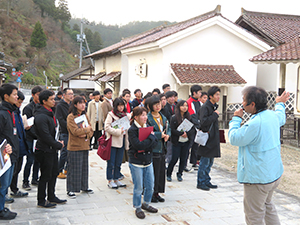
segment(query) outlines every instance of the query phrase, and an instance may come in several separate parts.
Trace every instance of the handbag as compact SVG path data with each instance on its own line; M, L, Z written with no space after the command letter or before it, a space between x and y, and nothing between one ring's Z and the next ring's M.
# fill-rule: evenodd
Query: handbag
M112 140L112 136L110 136L110 138L106 140L105 130L103 134L98 140L98 145L99 145L97 153L103 160L110 160L111 148Z
M224 130L219 130L220 143L226 143L225 134Z
M196 143L202 146L205 146L207 142L209 137L209 133L212 127L213 123L212 123L208 132L204 132L200 130L196 129L197 131L194 141Z

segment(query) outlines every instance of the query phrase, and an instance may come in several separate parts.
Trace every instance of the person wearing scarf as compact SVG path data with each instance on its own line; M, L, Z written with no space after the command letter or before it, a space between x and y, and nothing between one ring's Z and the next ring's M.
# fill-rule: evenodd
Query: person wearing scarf
M113 110L108 113L105 122L105 126L104 126L106 137L108 140L111 136L112 138L111 151L111 155L109 160L107 160L107 164L106 175L108 182L108 187L114 189L121 187L126 187L126 184L124 184L120 181L121 175L121 167L124 151L124 149L128 150L129 147L127 130L123 130L123 128L114 128L111 124L115 121L120 119L126 116L130 119L130 115L126 109L124 100L121 98L116 98L113 102Z

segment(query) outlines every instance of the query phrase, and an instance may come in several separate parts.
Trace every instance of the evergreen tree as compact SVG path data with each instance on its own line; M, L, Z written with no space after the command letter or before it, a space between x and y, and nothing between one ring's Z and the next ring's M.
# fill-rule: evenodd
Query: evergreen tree
M44 17L45 17L45 13L46 13L51 16L53 17L55 14L56 9L55 4L55 0L33 0L34 3L40 8L41 12L41 16Z
M58 7L56 9L55 19L60 21L62 25L62 26L63 31L65 27L68 23L71 18L71 15L69 11L68 6L67 0L59 0L58 5Z
M79 34L80 32L80 28L78 24L74 24L73 26L73 30L78 32Z
M32 47L41 48L46 47L47 43L46 44L47 39L46 35L43 30L41 23L38 21L35 25L33 32L32 32L30 44Z
M91 52L94 52L100 50L102 48L103 42L101 36L99 32L95 31L93 35L93 38L92 39L90 48Z

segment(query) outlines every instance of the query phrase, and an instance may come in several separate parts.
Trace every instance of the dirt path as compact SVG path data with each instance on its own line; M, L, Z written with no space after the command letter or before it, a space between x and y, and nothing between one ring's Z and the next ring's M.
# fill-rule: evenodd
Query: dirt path
M284 171L282 179L278 189L290 194L300 197L300 148L299 150L286 146L282 146L281 151L282 159L284 167ZM237 167L238 147L232 146L228 143L226 144L221 144L221 158L216 158L214 162L216 166L231 172L236 172Z

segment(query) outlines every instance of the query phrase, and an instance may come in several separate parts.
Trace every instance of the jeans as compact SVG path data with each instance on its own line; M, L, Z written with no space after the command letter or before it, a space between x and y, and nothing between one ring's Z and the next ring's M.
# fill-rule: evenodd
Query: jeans
M63 169L67 170L67 153L68 155L67 150L68 138L68 134L66 134L62 133L61 135L60 133L60 137L59 139L63 141L64 141L64 146L61 151L60 154L60 156L58 164L59 165L58 167L59 173L64 171L63 170Z
M0 181L1 185L0 190L0 211L4 209L5 199L6 193L7 195L8 187L10 186L11 182L13 176L15 163L12 163L11 167L0 177Z
M38 186L38 191L37 196L38 204L42 204L45 202L46 194L46 190L47 188L47 193L48 199L49 201L53 200L56 196L55 195L55 189L56 181L58 173L58 154L55 152L50 152L52 153L41 151L43 150L36 150L35 153L36 160L40 163L41 174Z
M111 147L111 153L110 160L107 160L107 167L106 172L107 180L118 180L121 176L121 172L120 174L122 161L123 160L124 148L124 143L126 142L123 142L123 144L122 148Z
M167 172L167 176L171 176L173 171L173 169L179 158L180 160L178 174L182 175L183 171L186 166L186 160L188 156L189 150L189 142L178 142L178 144L176 145L172 145L172 158L168 166Z
M141 208L141 203L142 193L144 193L144 202L148 205L151 201L153 193L154 181L154 174L152 162L149 166L145 167L139 167L135 166L130 163L129 162L130 172L131 170L132 180L134 185L133 192L133 204L134 208Z
M35 157L33 151L33 141L26 141L28 148L30 151L26 157L27 159L24 169L23 179L23 183L28 182L29 180L30 173L32 165L33 165L32 181L33 180L38 180L39 164L39 162L35 160L34 161Z
M201 157L199 164L198 173L197 182L197 186L205 185L209 183L210 183L211 177L209 175L210 171L214 161L214 158Z

